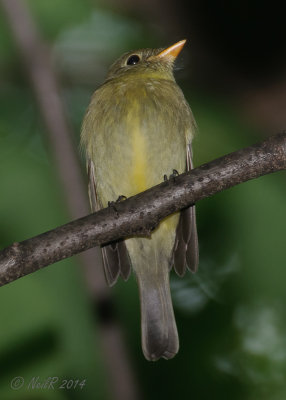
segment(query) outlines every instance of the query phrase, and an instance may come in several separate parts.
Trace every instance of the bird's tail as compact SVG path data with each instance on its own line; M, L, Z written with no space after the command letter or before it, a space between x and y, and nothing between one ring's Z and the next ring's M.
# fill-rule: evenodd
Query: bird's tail
M148 271L144 270L136 274L139 288L141 308L141 328L143 353L148 360L154 361L160 358L170 359L175 356L179 348L179 342L176 324L173 309L170 290L169 279L169 272L167 268L154 274L147 267Z

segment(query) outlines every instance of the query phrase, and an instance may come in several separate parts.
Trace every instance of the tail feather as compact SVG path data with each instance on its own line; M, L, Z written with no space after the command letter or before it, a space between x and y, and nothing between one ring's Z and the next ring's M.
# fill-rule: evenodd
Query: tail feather
M151 274L144 276L137 275L137 279L139 288L141 304L141 320L142 342L143 353L148 360L155 361L161 358L169 359L174 357L178 351L179 347L179 342L176 324L173 309L170 291L169 280L169 274L167 270L161 272L160 276L155 276Z

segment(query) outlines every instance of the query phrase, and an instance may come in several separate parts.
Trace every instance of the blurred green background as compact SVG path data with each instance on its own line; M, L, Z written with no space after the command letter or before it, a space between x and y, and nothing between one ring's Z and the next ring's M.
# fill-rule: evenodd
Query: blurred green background
M216 399L251 400L257 399L282 400L286 399L286 267L285 239L286 235L286 176L284 172L254 180L199 202L197 206L197 218L200 247L200 266L197 274L180 279L171 273L172 295L180 339L180 351L173 360L150 363L143 358L140 342L140 317L138 295L134 276L127 283L119 282L112 290L111 295L115 303L137 389L142 399L174 398L198 400ZM176 77L193 110L200 130L193 144L195 166L261 140L266 136L286 128L285 15L285 5L273 6L266 2L222 2L149 1L43 0L31 1L26 2L33 19L46 43L51 47L53 65L59 78L61 95L74 133L73 141L78 146L81 122L92 92L103 81L107 68L122 52L141 47L164 47L186 37L189 41L178 63ZM55 264L1 288L0 293L0 399L115 399L119 397L111 393L104 351L101 347L98 319L94 318L89 296L78 259L73 258ZM70 220L53 156L34 94L0 2L0 248L51 229ZM85 386L65 390L30 389L26 386L18 390L11 390L11 379L22 376L26 383L38 376L41 381L50 376L83 381Z

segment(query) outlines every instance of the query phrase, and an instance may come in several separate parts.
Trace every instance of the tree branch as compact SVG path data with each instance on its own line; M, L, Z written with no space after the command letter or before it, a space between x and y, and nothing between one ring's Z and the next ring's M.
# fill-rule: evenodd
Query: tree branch
M46 266L98 245L129 236L148 236L163 218L202 199L251 179L274 172L286 169L286 131L270 137L261 143L229 154L181 175L172 180L165 182L137 195L117 204L115 208L111 207L103 209L98 212L76 220L47 232L19 243L15 243L0 252L0 285L6 284Z

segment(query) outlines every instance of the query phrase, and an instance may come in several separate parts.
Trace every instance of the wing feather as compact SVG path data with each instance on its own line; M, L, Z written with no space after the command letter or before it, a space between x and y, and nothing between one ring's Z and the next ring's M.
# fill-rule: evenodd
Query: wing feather
M129 278L131 271L131 263L129 255L124 241L120 240L106 245L101 248L102 252L102 256L106 280L109 286L111 286L115 284L120 274L125 281ZM102 207L98 199L96 188L95 169L93 161L89 159L87 162L88 180L88 189L91 208L92 212L95 212L101 209Z
M196 218L195 205L185 209L181 211L178 226L177 226L175 243L173 253L173 262L174 268L176 272L179 276L184 276L186 271L186 267L193 272L197 271L199 260L199 252L197 232L196 222ZM192 152L191 145L187 143L187 158L186 156L187 164L187 172L193 168L192 159Z

